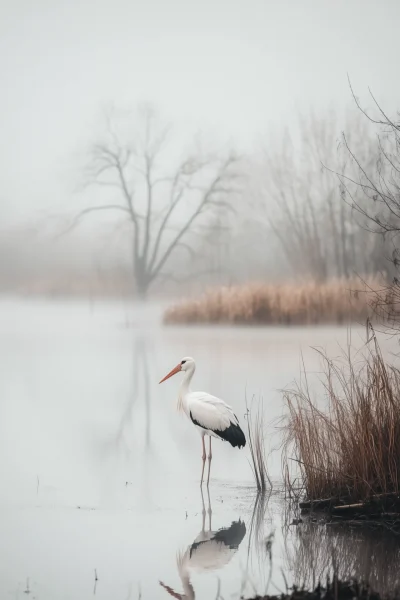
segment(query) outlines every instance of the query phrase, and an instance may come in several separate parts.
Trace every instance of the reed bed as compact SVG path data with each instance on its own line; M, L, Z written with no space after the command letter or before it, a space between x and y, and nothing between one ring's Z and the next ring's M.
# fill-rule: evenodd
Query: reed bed
M192 324L209 323L250 325L254 324L275 325L307 325L329 323L340 324L354 322L365 322L366 318L372 314L371 304L382 288L382 280L370 277L364 281L358 278L348 279L332 279L323 283L313 281L269 284L257 283L212 289L205 292L199 299L186 299L168 308L164 314L164 324Z
M325 407L311 398L307 379L293 390L284 392L284 396L288 409L288 419L285 426L286 436L285 468L287 473L292 460L297 462L306 499L315 507L328 508L339 517L351 517L355 514L385 515L399 522L400 514L399 498L400 488L400 370L385 363L372 328L369 326L370 338L364 354L356 361L348 350L341 359L333 361L323 354L324 369L322 380L326 395ZM290 492L290 483L288 477L286 482ZM307 508L306 501L300 507Z

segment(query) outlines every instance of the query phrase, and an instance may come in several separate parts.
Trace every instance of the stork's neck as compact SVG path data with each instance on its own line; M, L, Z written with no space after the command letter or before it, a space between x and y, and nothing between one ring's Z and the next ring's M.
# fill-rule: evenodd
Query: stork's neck
M180 387L182 393L185 394L189 391L190 387L190 384L195 371L195 365L193 364L186 370Z
M178 404L177 406L178 410L185 410L185 399L186 395L190 390L190 384L195 371L195 365L190 366L185 373L179 389Z

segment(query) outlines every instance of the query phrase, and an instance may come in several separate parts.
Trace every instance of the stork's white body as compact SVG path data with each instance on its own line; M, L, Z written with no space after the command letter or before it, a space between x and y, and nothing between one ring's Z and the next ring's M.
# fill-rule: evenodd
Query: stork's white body
M185 357L167 376L162 379L160 383L182 370L185 374L180 387L178 398L178 410L183 410L201 435L203 452L202 456L203 464L202 468L201 485L203 480L204 470L204 464L206 456L205 450L204 439L206 435L210 437L209 456L209 466L207 484L209 483L211 458L212 458L211 445L211 437L230 442L233 447L241 447L245 446L246 442L244 434L240 427L238 419L234 413L232 407L220 399L205 392L192 392L190 389L190 383L196 368L194 360L190 357Z
M181 400L178 400L178 408L182 407L183 410L199 432L201 436L207 435L219 439L223 439L215 431L223 431L230 427L232 423L239 425L238 419L234 413L232 407L220 399L205 392L193 392L185 389L185 379L182 383L180 392ZM198 422L194 424L193 419Z

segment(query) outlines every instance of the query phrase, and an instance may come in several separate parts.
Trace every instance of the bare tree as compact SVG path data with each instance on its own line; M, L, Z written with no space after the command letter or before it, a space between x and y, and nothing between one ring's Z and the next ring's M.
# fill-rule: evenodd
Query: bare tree
M321 230L316 201L307 183L310 177L310 171L304 169L303 165L298 160L298 154L291 138L286 137L279 152L271 154L267 152L265 167L267 174L266 198L273 201L273 208L268 208L268 223L278 238L284 253L294 272L311 274L319 280L324 280L327 276L326 259L324 255L324 248L321 242Z
M355 218L351 208L339 200L343 191L324 164L334 164L341 173L352 172L353 166L340 144L337 119L331 114L320 119L311 114L308 118L300 118L298 133L294 141L292 135L287 135L280 148L266 151L263 166L265 173L262 193L269 227L273 230L294 273L313 277L318 280L324 280L331 276L348 277L356 271L370 273L370 263L365 259L373 253L372 242ZM349 130L354 143L367 162L371 162L371 142L360 120L349 114Z
M234 210L233 199L237 191L238 174L235 168L238 159L232 152L222 158L212 155L188 154L182 159L172 160L177 148L171 147L170 139L171 127L160 124L154 111L149 106L139 110L139 127L132 135L118 133L116 114L107 119L107 133L104 140L93 145L85 174L87 186L105 187L110 196L106 203L84 208L76 216L70 228L75 227L83 217L98 211L109 211L120 214L130 225L132 244L133 274L138 295L144 297L154 282L173 278L174 274L165 270L172 256L180 251L186 252L190 258L194 257L194 240L203 234L216 215L223 215Z
M351 177L343 173L336 173L345 190L346 198L351 207L359 214L366 218L371 232L394 238L398 237L400 230L400 121L396 122L386 114L370 92L379 114L377 118L373 118L361 106L352 89L354 99L359 109L368 119L372 123L378 126L376 138L377 148L377 154L373 170L368 167L350 141L347 134L343 133L343 143L350 157L357 169L355 176ZM354 194L354 190L358 191L360 188L363 193L361 203Z
M335 171L343 191L343 200L362 221L366 231L373 233L380 239L383 257L385 262L380 265L389 276L387 285L376 296L375 307L381 316L390 321L397 329L400 312L400 284L398 272L400 265L400 112L393 118L383 109L370 90L370 94L375 110L375 116L363 108L355 94L349 80L351 92L356 105L367 120L377 129L375 141L376 149L375 160L372 166L365 161L351 142L347 133L343 133L343 144L354 167L353 175Z

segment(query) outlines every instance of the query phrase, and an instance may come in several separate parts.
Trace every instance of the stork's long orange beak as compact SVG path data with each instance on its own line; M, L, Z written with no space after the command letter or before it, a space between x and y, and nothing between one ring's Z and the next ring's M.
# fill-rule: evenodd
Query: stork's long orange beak
M174 375L181 371L181 364L179 363L176 367L169 372L159 383L159 384L163 382Z

